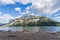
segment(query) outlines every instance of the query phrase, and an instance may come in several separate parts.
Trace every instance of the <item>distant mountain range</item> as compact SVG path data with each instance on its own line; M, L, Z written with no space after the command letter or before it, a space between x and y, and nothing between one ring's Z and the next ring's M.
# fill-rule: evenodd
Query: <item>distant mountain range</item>
M22 16L22 17L10 20L9 23L8 23L3 26L57 26L55 25L59 22L54 21L56 20L50 19L46 17L38 16L30 15L28 16ZM60 24L59 23L59 25L60 25Z

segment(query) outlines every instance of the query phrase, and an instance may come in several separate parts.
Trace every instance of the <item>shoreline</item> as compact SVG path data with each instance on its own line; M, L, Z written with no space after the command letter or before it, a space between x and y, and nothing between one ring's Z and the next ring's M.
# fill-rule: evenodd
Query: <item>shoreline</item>
M43 32L30 33L28 32L14 32L8 31L10 32L4 31L6 32L0 32L0 40L60 40L60 32L55 33Z

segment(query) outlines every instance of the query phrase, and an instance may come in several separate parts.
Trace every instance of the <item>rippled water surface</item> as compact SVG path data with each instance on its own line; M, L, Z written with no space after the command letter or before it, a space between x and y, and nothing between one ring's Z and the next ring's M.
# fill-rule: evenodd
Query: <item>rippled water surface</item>
M30 32L37 32L41 31L48 32L55 32L60 31L60 27L0 27L0 30L6 31L10 30L14 32L16 31L20 31L27 30Z

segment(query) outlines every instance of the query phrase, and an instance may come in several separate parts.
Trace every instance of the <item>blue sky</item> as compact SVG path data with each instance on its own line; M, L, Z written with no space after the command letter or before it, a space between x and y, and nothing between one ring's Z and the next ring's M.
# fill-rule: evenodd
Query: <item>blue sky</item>
M60 0L1 0L0 3L0 22L5 23L9 22L9 20L16 18L18 18L24 15L28 15L26 14L31 15L42 16L46 16L47 17L55 20L59 22L60 22Z
M15 3L17 4L13 4L5 5L0 5L0 12L7 13L13 16L14 17L20 15L15 9L16 7L20 7L22 11L24 11L26 7L31 6L33 4L29 3L25 5L20 3Z

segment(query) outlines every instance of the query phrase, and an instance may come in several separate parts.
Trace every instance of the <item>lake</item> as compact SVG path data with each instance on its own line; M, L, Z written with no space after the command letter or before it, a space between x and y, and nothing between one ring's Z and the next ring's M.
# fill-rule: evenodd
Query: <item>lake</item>
M36 32L42 31L45 32L55 32L60 31L60 27L56 27L52 26L53 27L0 27L0 31L3 30L1 31L6 31L10 30L14 32L19 31L28 30L28 31L33 33Z

